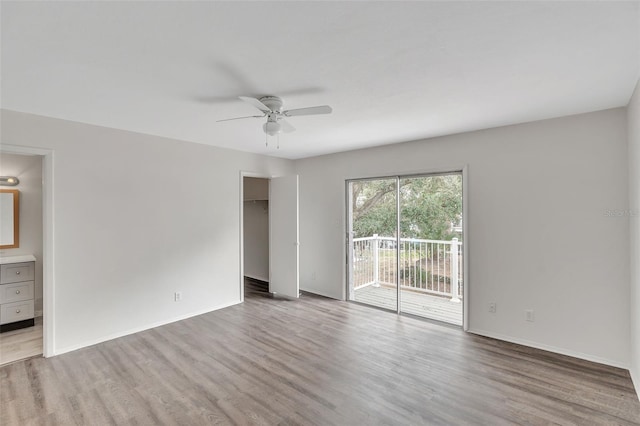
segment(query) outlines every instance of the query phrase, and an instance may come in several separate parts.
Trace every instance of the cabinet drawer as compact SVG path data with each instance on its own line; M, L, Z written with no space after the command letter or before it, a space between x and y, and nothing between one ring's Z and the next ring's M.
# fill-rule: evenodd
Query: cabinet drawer
M28 281L34 281L34 268L35 270L34 262L26 262L24 263L19 263L0 265L0 283L2 284L19 282Z
M0 285L0 304L22 301L26 300L30 300L34 298L34 284L34 281L24 282Z
M4 324L23 320L30 319L34 317L34 304L33 299L29 301L23 301L11 303L0 305L0 324Z

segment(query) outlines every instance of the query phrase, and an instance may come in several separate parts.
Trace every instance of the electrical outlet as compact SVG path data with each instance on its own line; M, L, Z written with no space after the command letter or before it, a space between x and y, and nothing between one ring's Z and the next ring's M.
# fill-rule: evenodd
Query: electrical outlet
M532 310L525 310L525 315L526 321L533 322L535 321L534 311Z
M492 313L496 313L497 309L497 304L495 302L491 302L490 304L489 302L489 312Z
M182 300L182 292L175 292L174 295L174 301L176 301L177 302Z

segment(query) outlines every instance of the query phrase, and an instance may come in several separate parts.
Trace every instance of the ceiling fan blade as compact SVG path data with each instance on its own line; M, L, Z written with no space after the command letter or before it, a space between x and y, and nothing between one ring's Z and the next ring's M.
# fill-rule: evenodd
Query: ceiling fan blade
M281 124L282 130L285 133L290 133L296 130L294 126L293 126L285 120L281 118L277 121Z
M271 110L259 100L253 97L239 96L239 100L240 99L250 104L256 108L266 113L271 112Z
M258 115L254 116L249 116L226 119L218 120L215 122L220 122L236 120L250 118L262 118L266 115Z
M328 114L332 112L332 108L327 105L323 105L325 106L320 106L304 108L288 110L283 112L284 115L288 117L305 115Z

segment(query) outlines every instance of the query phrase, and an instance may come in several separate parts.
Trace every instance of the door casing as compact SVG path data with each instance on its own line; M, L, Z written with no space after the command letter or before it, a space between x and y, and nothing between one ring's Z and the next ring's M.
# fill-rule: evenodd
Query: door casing
M272 260L273 256L272 249L272 216L271 181L277 177L249 171L240 171L240 186L239 227L240 231L239 236L240 263L239 280L239 287L240 301L244 302L245 293L244 290L244 177L260 178L269 180L269 233L269 292L274 293L273 285L271 277L272 271ZM299 293L299 252L297 252L296 261L296 280ZM296 240L296 252L299 248L299 244ZM298 239L299 233L299 226L296 233ZM296 197L300 197L296 190Z

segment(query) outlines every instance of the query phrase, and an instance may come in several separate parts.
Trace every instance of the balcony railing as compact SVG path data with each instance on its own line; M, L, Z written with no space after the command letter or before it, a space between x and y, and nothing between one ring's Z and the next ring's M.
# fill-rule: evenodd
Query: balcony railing
M400 259L399 281L401 289L438 295L445 297L450 297L452 301L457 302L463 297L463 256L462 243L456 238L450 241L415 239L401 238L398 251L396 238L390 237L381 237L375 234L371 237L353 239L353 260L352 281L354 290L368 286L391 285L396 286L397 274L396 252Z

